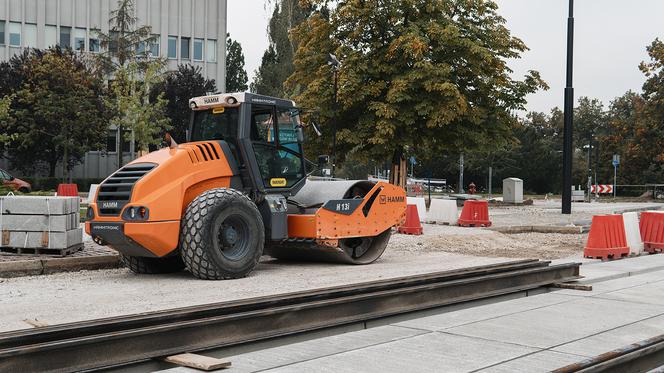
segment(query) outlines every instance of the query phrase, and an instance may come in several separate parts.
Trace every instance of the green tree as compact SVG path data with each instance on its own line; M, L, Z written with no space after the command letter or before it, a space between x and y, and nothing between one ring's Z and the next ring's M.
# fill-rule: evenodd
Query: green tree
M650 159L651 163L646 171L644 178L649 180L649 182L658 182L660 183L664 181L664 43L658 37L647 47L647 51L650 58L648 62L645 61L640 64L640 68L647 78L643 86L643 97L645 102L644 112L647 118L647 126L639 125L640 135L644 137L641 145L644 148L646 157Z
M54 177L57 163L62 162L64 180L68 179L71 168L80 161L87 151L101 148L107 132L107 112L102 98L104 94L104 83L100 76L94 74L87 61L71 50L64 50L55 47L43 53L30 52L27 65L22 67L25 71L25 78L22 84L14 94L10 114L13 120L5 122L4 133L10 134L10 138L5 143L9 158L14 166L24 172L34 172L40 165L46 165L49 176Z
M245 59L241 44L237 41L230 38L230 34L228 34L227 43L227 51L226 64L227 68L226 85L226 92L245 92L248 88L248 77L245 68Z
M4 152L4 143L8 142L11 138L8 132L5 131L9 124L10 117L9 115L9 111L11 104L12 96L6 96L1 98L0 99L0 127L3 131L0 134L0 152Z
M152 34L152 29L150 25L138 26L139 19L136 16L136 11L135 0L117 0L116 9L110 12L109 25L109 33L97 32L103 52L98 54L99 60L107 73L112 73L119 67L124 67L131 62L142 62L139 66L147 68L147 58L148 60L151 45L156 42L156 36Z
M126 67L121 67L116 70L115 77L111 87L113 97L109 102L114 108L117 115L111 120L111 124L132 130L135 143L140 152L148 152L149 146L160 144L162 140L162 133L171 128L170 121L166 113L167 101L164 97L164 92L150 98L151 88L161 83L161 76L162 64L155 62L148 65L140 81L139 78L140 70L136 63L131 63Z
M289 32L304 21L310 13L311 8L307 5L303 7L299 0L276 0L274 9L268 27L268 34L270 43L262 58L261 64L258 69L251 85L251 92L277 97L291 97L290 92L285 89L284 83L294 71L294 57L298 47L298 41L290 37Z
M178 142L184 142L186 139L186 130L188 129L191 116L191 110L189 106L189 100L194 97L202 96L208 93L216 91L216 85L214 80L207 79L201 74L202 68L188 65L179 65L177 71L168 73L165 78L161 83L154 85L152 95L153 99L162 92L167 102L165 113L172 125L171 136Z
M151 45L156 42L156 38L153 34L150 26L138 26L139 21L136 14L135 0L117 0L116 9L109 13L109 33L97 32L102 50L97 56L99 65L107 76L111 76L119 69L127 69L129 64L133 64L141 73L145 73L154 62L150 60ZM118 146L118 168L123 166L123 148ZM124 132L125 126L119 125L118 131L121 144L127 136ZM126 117L128 113L116 113L116 123L125 123L120 117ZM119 102L112 106L117 109L124 106ZM164 59L156 59L158 63L164 64ZM137 82L127 82L135 87ZM136 74L128 74L132 77L139 76ZM121 90L126 91L123 87Z
M323 140L330 145L330 126L334 113L332 72L327 62L329 53L336 55L342 63L339 72L339 110L337 120L340 155L357 148L368 158L384 159L399 155L408 147L423 155L443 152L497 149L511 138L511 130L516 121L510 112L523 109L528 94L547 87L537 72L531 71L521 80L514 80L506 61L519 56L528 47L505 27L505 21L497 12L497 5L492 1L457 0L444 2L432 0L392 0L377 2L351 0L339 2L327 17L328 0L310 0L317 11L295 29L294 36L299 45L295 59L295 70L287 82L289 89L302 92L294 98L301 106L319 109L321 121L328 125Z

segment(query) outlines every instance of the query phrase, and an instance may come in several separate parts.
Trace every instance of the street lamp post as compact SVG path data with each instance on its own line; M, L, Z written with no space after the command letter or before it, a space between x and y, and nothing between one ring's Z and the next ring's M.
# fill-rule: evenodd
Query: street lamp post
M573 101L574 97L573 80L573 40L574 28L573 5L573 0L569 0L569 9L567 39L567 67L564 107L564 133L563 156L563 179L562 202L562 214L571 214L572 175L573 151L573 142L572 138L573 126Z
M333 130L332 153L332 166L331 175L334 179L335 175L336 163L336 150L337 130L338 108L338 71L341 65L335 55L329 53L328 58L328 63L333 69L334 82L333 93L333 117L332 122Z

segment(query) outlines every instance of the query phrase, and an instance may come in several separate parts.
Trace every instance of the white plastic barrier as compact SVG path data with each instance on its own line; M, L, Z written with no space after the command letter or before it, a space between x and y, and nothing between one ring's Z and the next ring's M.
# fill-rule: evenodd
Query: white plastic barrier
M444 224L456 225L458 221L458 210L456 200L436 199L432 199L426 221L431 223Z
M418 213L420 222L423 222L427 220L426 218L427 212L426 208L425 199L421 197L407 197L407 204L411 204L417 206Z
M99 184L92 184L91 183L90 188L86 202L89 204L92 203L95 196L96 195Z
M643 252L644 246L641 237L639 225L638 213L634 212L628 212L623 214L624 227L625 231L627 244L630 249L630 255L639 255Z

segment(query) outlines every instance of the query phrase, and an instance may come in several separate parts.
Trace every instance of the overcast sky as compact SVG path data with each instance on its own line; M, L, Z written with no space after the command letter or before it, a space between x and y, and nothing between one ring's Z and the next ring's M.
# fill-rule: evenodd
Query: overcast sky
M606 105L614 98L631 89L639 92L645 77L638 69L638 64L647 58L646 47L657 37L664 38L664 0L576 0L575 7L574 85L576 97L587 96L601 99ZM567 5L569 0L496 0L512 34L522 39L530 49L521 59L509 62L516 76L520 78L528 70L538 70L551 89L545 92L539 92L529 97L528 109L547 112L554 106L562 107L565 76ZM251 79L260 63L262 55L268 44L266 27L272 9L266 9L264 0L228 0L228 29L232 37L241 42L245 53L247 71Z

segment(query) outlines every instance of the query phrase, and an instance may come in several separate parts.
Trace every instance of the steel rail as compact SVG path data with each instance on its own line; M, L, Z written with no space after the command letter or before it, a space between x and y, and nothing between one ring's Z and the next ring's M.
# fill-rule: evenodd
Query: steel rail
M664 365L664 334L614 350L610 351L588 359L554 370L555 373L564 373L581 372L585 373L606 372L614 372L629 373L646 372Z
M184 352L198 351L359 322L456 303L526 290L555 283L573 280L579 277L579 263L573 263L551 266L549 262L526 260L394 279L222 303L192 307L4 333L0 333L0 371L46 371L65 372L106 368Z

